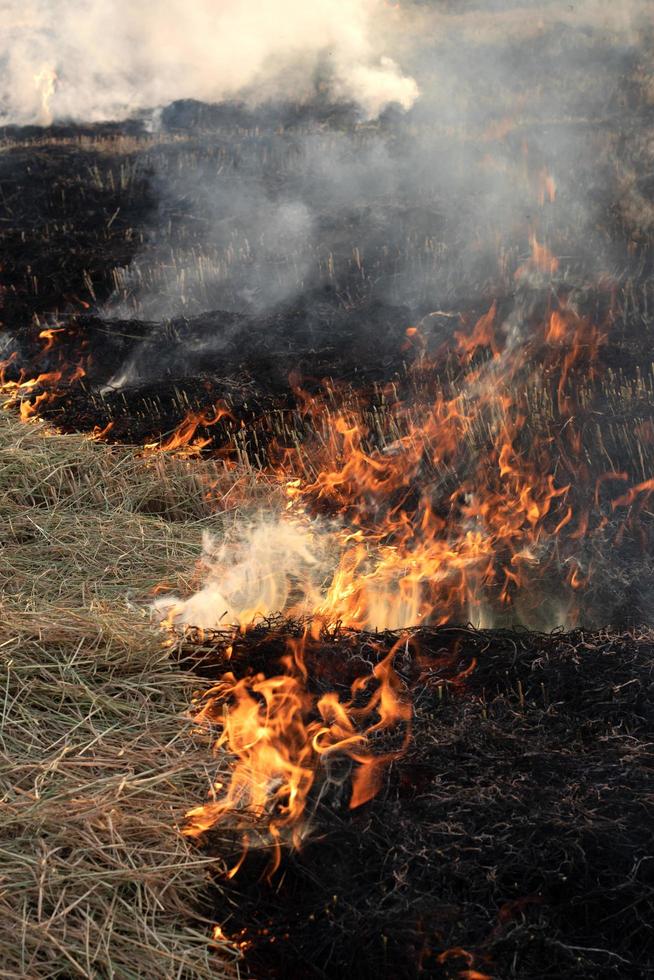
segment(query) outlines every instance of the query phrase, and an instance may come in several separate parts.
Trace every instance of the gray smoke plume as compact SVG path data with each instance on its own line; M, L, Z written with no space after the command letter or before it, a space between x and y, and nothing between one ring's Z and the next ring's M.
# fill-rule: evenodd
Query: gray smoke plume
M415 317L457 302L461 296L493 298L490 280L497 281L501 262L514 269L532 236L559 242L565 268L581 263L587 276L613 270L621 261L611 241L596 234L598 199L621 199L628 221L643 221L649 212L625 152L617 162L614 131L632 86L654 105L654 83L639 66L650 47L646 5L636 0L613 6L600 0L583 0L579 3L485 1L463 3L405 3L390 10L366 5L369 29L388 44L421 93L417 101L398 99L405 111L386 110L375 125L351 115L344 123L305 120L288 125L268 100L275 91L254 83L252 90L265 105L236 135L221 125L195 136L195 143L176 152L174 166L165 151L150 160L160 205L141 256L119 275L122 284L107 312L157 319L221 309L248 313L271 309L318 285L329 284L354 302L364 294L409 307ZM338 85L328 91L326 102L347 96L373 109L363 92ZM175 113L165 109L159 121L161 138L175 125ZM191 232L175 235L181 216L188 215ZM392 44L387 35L391 21L395 27ZM623 141L640 138L627 129ZM557 194L545 194L545 179Z

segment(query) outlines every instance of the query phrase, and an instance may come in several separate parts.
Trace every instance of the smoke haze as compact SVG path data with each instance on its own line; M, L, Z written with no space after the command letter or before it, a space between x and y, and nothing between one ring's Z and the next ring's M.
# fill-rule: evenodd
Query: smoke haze
M528 250L531 233L549 241L556 234L562 253L596 275L620 264L613 242L596 236L598 197L620 199L630 220L642 221L646 212L635 176L616 160L614 137L607 134L606 123L625 111L631 85L654 97L654 82L638 67L649 48L645 5L635 2L613 6L597 0L577 4L545 3L406 4L399 8L348 4L348 51L382 50L381 38L414 85L412 99L397 98L404 112L385 111L378 125L362 125L360 114L343 120L289 120L269 102L249 118L205 114L193 148L152 155L150 162L159 206L140 257L119 274L121 286L106 311L115 315L161 319L217 309L256 313L292 301L303 291L327 283L337 289L351 288L353 266L360 272L358 290L410 309L412 318L459 301L462 294L494 297L484 286L504 256L515 269L515 252ZM348 96L375 113L392 99L380 76L357 70L373 63L363 57L348 62L357 69L331 76L330 100ZM171 108L159 117L160 131L186 135L194 114ZM545 175L556 185L556 201L538 207ZM284 91L252 83L250 95L263 101ZM178 235L181 214L191 216L193 229ZM375 78L375 99L363 80ZM299 77L288 67L286 86ZM392 276L388 274L388 255L395 256ZM641 138L626 129L624 141ZM390 23L395 26L392 44L387 35Z
M0 9L5 30L0 55L3 82L0 91L0 118L6 122L47 124L56 119L94 121L120 118L182 98L216 101L241 93L257 101L280 97L302 99L314 93L318 76L323 76L333 98L356 101L365 115L375 116L391 101L408 108L419 94L414 80L403 73L385 49L394 13L380 0L258 0L193 0L164 0L135 4L127 0L79 2L72 0L6 0Z

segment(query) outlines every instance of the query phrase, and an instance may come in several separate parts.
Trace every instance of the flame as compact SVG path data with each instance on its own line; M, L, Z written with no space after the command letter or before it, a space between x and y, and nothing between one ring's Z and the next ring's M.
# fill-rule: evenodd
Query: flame
M634 504L643 494L646 500L654 490L654 477L650 479L643 481L630 489L625 493L612 501L612 509L614 510L620 507L628 507Z
M530 237L531 256L525 263L516 270L515 276L516 280L527 278L529 274L538 273L548 276L554 275L557 271L559 267L559 261L550 251L546 245L540 243L533 233Z
M287 481L286 488L290 507L297 512L317 504L341 516L342 528L337 532L339 561L321 602L313 610L318 621L362 628L403 628L423 621L438 622L475 613L485 587L499 592L502 603L510 603L514 592L529 581L529 568L546 557L549 544L572 518L567 500L570 484L558 483L548 470L548 445L534 446L530 454L517 447L524 416L510 391L513 367L500 366L501 357L491 330L496 308L492 307L467 338L457 335L458 345L465 363L482 340L495 351L483 376L472 368L467 390L452 398L438 398L431 407L397 406L394 415L396 432L408 426L408 433L381 450L365 451L365 443L370 434L357 410L334 415L325 402L306 401L314 427L326 435L313 460L314 479ZM467 460L474 432L483 423L491 438L480 457ZM451 491L442 492L443 472L468 469L468 473ZM300 468L287 452L281 472Z
M195 723L220 727L221 733L215 744L216 751L225 747L234 759L229 785L219 798L187 811L184 833L193 838L207 831L227 814L237 817L245 828L265 817L273 849L270 875L279 867L283 840L299 847L305 830L304 817L321 760L339 753L349 757L356 766L350 805L353 809L364 804L376 793L383 768L398 752L376 755L368 746L369 735L403 725L405 743L408 736L412 705L403 698L401 683L392 666L397 646L374 668L370 676L356 679L351 686L351 699L342 700L336 692L319 695L309 689L303 658L303 642L288 639L280 673L268 678L261 672L238 679L230 670L204 695L193 714ZM237 872L249 844L249 834L243 834L243 855L231 874Z
M204 587L189 599L167 599L166 624L221 628L232 623L245 630L253 621L279 613L312 620L314 634L334 625L366 629L404 629L426 621L433 625L455 620L488 626L502 617L525 622L538 615L542 580L552 567L565 594L559 606L573 615L577 607L575 595L586 582L589 573L568 563L565 576L560 569L575 556L576 541L606 525L596 516L598 487L583 462L579 432L574 425L577 371L592 376L605 333L560 299L528 341L513 339L509 325L498 323L498 305L493 303L468 332L455 332L456 350L445 353L451 370L457 371L455 384L432 392L432 403L399 400L392 386L383 392L384 412L372 418L366 397L328 385L317 395L295 388L309 442L272 448L273 468L286 497L286 515L247 525L240 540L230 539L219 552L204 556L208 574ZM529 415L526 391L538 365L544 363L565 422L558 436L538 436L525 429ZM176 431L169 445L192 444L198 424L208 420L193 413ZM423 350L414 368L417 384L423 372L433 367ZM547 266L552 257L534 240L534 263ZM628 502L647 493L648 483L634 489ZM563 455L567 467L554 464Z
M243 930L235 936L231 937L227 935L219 924L215 924L212 929L211 936L212 940L216 943L226 945L241 953L245 952L250 947L251 942L243 937L246 935L246 931Z
M93 441L103 441L112 430L114 427L114 423L111 419L103 428L97 425L92 430L90 437Z
M419 624L527 622L539 613L545 577L552 571L561 590L560 617L575 616L578 595L592 578L592 563L580 553L579 540L606 529L600 503L612 486L620 488L611 512L627 509L626 521L634 521L654 490L654 478L627 487L628 475L611 470L597 479L584 460L581 430L575 417L580 404L578 377L593 378L599 369L605 327L580 314L571 300L548 285L546 310L532 316L527 330L493 302L475 319L440 311L429 316L456 316L459 322L452 348L430 354L424 324L407 328L404 340L414 355L402 396L394 384L361 393L326 381L317 394L293 384L303 438L270 444L266 477L284 493L284 510L240 523L240 534L217 547L205 540L202 587L187 599L165 596L154 603L164 613L163 626L246 631L260 619L279 613L308 622L303 640L287 640L285 654L270 673L252 671L239 677L228 654L221 677L193 709L195 724L219 729L214 748L234 760L229 780L212 785L209 801L188 811L184 833L196 838L227 817L242 830L243 853L229 874L236 874L253 839L266 828L276 870L284 843L298 847L310 827L312 806L322 774L335 755L347 757L351 766L350 807L364 806L379 790L388 764L404 749L410 731L411 705L393 665L397 647L346 690L318 691L305 663L305 645L335 627L400 631ZM1 389L27 422L65 386L84 377L84 367L25 376L12 356L2 367ZM169 435L146 445L146 451L194 456L210 446L218 423L233 417L221 402L208 410L190 410ZM558 271L558 259L533 234L530 257L515 272L516 280L541 286ZM557 424L541 434L531 426L530 389L545 387ZM51 352L61 328L49 328L40 332L45 354ZM112 423L93 429L92 438L103 439L111 430ZM544 178L545 197L553 197L555 187ZM380 732L392 748L378 749ZM218 429L229 441L234 427ZM455 682L465 684L465 670Z
M350 807L363 806L379 792L388 763L407 746L412 706L392 663L398 646L369 673L352 683L348 697L339 691L317 694L305 660L305 644L336 626L384 630L466 619L483 623L515 606L520 619L541 602L543 578L551 567L568 599L562 603L574 617L579 593L592 578L592 564L579 557L578 540L606 526L599 504L602 487L623 486L628 474L611 471L593 479L582 458L580 434L574 423L577 372L593 375L604 332L560 298L528 339L512 337L511 324L501 324L494 302L469 331L455 333L456 349L445 354L457 381L432 392L431 403L402 401L391 385L382 392L385 413L373 416L364 397L328 384L318 395L295 388L309 439L308 446L276 446L275 474L286 496L286 513L249 526L241 539L205 555L210 578L197 595L168 605L167 626L194 624L209 628L232 622L244 632L258 619L279 612L308 619L303 641L287 640L285 655L272 676L257 671L240 678L230 669L232 645L225 657L225 673L194 709L195 722L220 729L215 746L234 760L229 780L212 788L210 801L189 811L184 833L196 838L227 818L242 829L243 853L229 874L238 873L256 828L266 827L272 854L271 873L279 866L283 844L299 847L311 824L311 806L326 760L338 753L352 764ZM544 365L563 423L557 436L536 436L527 429L529 378ZM654 489L652 478L629 488L613 501L612 509L643 507ZM528 275L556 269L556 259L534 239ZM391 751L373 751L376 732L402 732ZM415 368L416 384L430 366L423 342ZM466 953L456 950L468 963L461 976L484 977ZM473 662L451 683L461 686L475 666ZM408 328L409 341L421 340L419 328Z
M546 169L542 169L538 175L538 201L540 206L544 207L545 203L554 203L556 196L556 183L554 178Z
M454 334L459 350L470 358L478 348L489 347L495 357L499 356L497 345L495 340L494 325L498 305L494 301L487 313L478 320L472 333L468 336L459 332Z
M68 373L62 370L42 372L31 378L25 378L23 370L19 374L19 380L9 380L6 375L16 360L16 355L13 355L0 364L0 393L8 396L2 404L3 409L18 406L21 421L35 421L39 416L39 408L45 404L55 402L58 398L63 387L72 385L85 377L86 371L81 363ZM42 331L40 336L47 340L45 351L49 350L54 335L49 331Z
M452 960L461 960L467 965L458 971L458 977L462 980L492 980L491 976L474 969L474 964L475 958L472 953L460 947L455 947L445 951L437 956L437 962L440 964L445 964Z
M51 101L54 95L58 77L56 72L51 66L44 66L34 77L35 86L40 97L40 111L38 119L39 125L48 126L52 125L53 117L51 107Z
M221 403L217 403L211 411L190 411L176 428L171 435L161 441L145 444L144 448L148 451L159 451L167 453L178 453L183 452L184 455L192 455L200 453L212 441L210 436L196 437L196 433L200 427L209 428L224 418L233 418L228 408Z
M202 590L187 600L164 599L168 626L191 624L211 629L233 623L242 632L258 619L279 612L308 619L304 641L288 641L280 669L271 676L258 672L239 677L225 666L225 673L194 709L195 722L221 730L215 746L234 760L229 781L213 788L210 801L189 811L184 833L195 838L229 817L243 831L243 854L230 873L237 874L255 828L265 824L273 854L272 871L280 865L282 844L299 846L310 824L312 794L326 759L338 753L352 762L350 807L364 806L379 791L388 762L406 747L412 708L393 666L397 645L367 676L356 679L347 697L335 691L317 695L304 660L304 642L335 626L385 630L464 619L482 622L517 603L540 603L539 583L550 564L558 566L569 548L569 560L563 580L573 610L575 593L586 585L590 571L575 559L576 539L588 529L589 515L576 509L571 484L553 472L551 440L523 437L527 411L524 392L534 352L515 347L508 331L498 329L496 303L470 329L456 333L457 388L437 391L429 405L403 402L388 391L384 428L371 431L366 404L351 392L330 388L317 395L295 390L307 428L314 436L309 447L277 447L276 474L286 496L286 514L247 527L240 541L228 540L217 551L207 547L208 580ZM544 320L533 342L558 371L562 404L569 405L575 370L592 362L599 334L571 309L562 304ZM374 733L402 731L401 746L385 752L372 750ZM459 686L476 666L472 663L455 681ZM570 424L565 435L574 445L575 431Z
M34 417L37 412L38 406L49 399L49 396L47 392L43 392L35 397L33 401L23 400L20 403L20 416L22 421L26 421Z
M41 330L38 335L41 340L42 338L46 342L43 349L43 353L46 353L52 350L55 345L57 335L66 331L64 327L54 327Z

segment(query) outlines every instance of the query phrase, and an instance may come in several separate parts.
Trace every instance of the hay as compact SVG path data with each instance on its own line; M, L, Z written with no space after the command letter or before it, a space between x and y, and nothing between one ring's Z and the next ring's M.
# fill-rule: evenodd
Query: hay
M130 449L112 450L77 437L52 435L42 425L24 425L0 415L0 579L4 593L0 616L0 653L3 681L0 696L0 757L2 804L0 811L0 977L215 977L235 975L234 954L225 944L209 942L212 926L201 914L207 871L219 871L220 862L198 855L177 831L182 814L205 793L210 752L183 716L199 681L173 667L161 645L161 636L142 611L124 600L129 587L142 598L164 577L179 588L176 569L188 567L197 551L201 528L209 519L200 491L208 467L175 460L141 459Z

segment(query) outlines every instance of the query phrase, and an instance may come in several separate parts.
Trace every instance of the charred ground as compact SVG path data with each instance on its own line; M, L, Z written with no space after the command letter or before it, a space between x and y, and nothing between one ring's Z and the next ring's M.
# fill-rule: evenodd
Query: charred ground
M348 811L348 772L334 762L314 803L312 836L299 854L288 855L272 883L264 881L269 852L252 853L240 875L229 885L219 881L215 905L227 935L244 944L255 975L310 977L466 977L466 968L491 977L650 977L653 939L648 925L654 899L648 811L654 786L651 756L653 649L651 633L536 633L446 628L407 634L394 662L415 708L410 750L393 764L381 795L358 811ZM337 630L306 647L310 683L317 691L343 691L390 651L399 638L392 634L363 634ZM274 677L288 636L302 636L302 625L277 622L253 631L234 645L228 666L237 674L262 671ZM183 666L206 676L216 673L232 637L182 640L177 651ZM229 844L219 832L207 842L228 854Z

